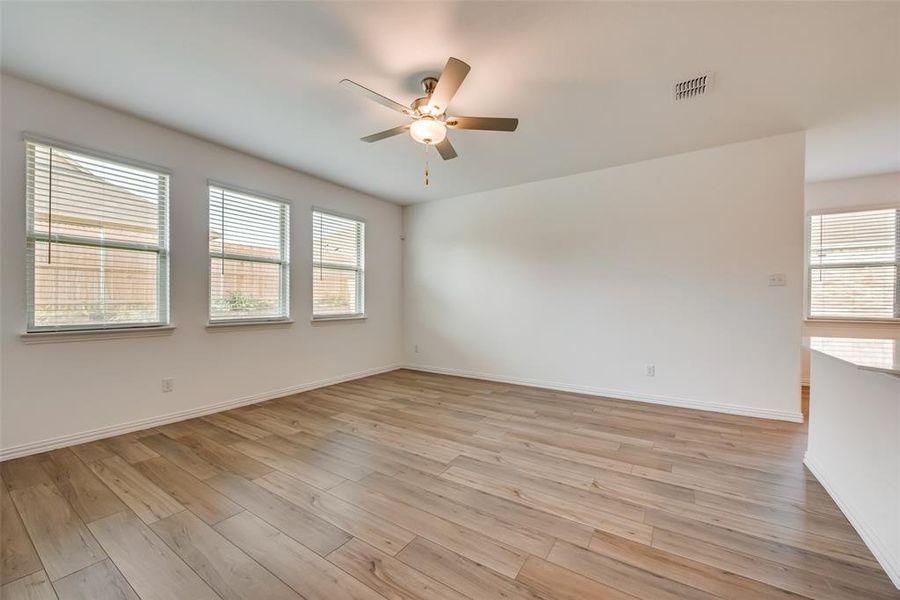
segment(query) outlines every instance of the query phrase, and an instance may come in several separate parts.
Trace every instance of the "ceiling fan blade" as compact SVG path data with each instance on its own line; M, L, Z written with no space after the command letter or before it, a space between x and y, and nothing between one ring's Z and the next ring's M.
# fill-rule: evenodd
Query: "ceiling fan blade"
M432 94L428 105L432 113L442 114L446 109L470 70L470 66L457 58L449 58Z
M473 117L448 117L445 124L450 128L476 130L505 131L508 132L516 131L518 124L518 118Z
M384 139L398 135L409 130L410 125L403 125L383 131L361 138L361 141L369 143L375 142Z
M441 156L445 160L449 160L457 157L457 153L451 144L448 137L444 139L444 140L436 145L435 146Z
M413 112L411 109L401 104L348 79L341 80L340 85L346 89L361 93L369 99L398 112L409 115Z

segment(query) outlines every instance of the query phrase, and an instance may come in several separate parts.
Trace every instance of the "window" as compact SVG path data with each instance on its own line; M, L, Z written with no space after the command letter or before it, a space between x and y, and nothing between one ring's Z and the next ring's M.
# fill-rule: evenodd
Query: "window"
M861 211L810 215L809 220L809 264L808 268L809 290L809 317L829 319L900 319L900 284L898 280L898 266L900 249L900 208Z
M272 320L287 319L289 315L289 206L285 202L240 192L211 184L209 190L210 311L210 321Z
M332 318L362 316L364 312L364 235L365 225L363 221L317 210L313 210L313 318Z
M164 325L168 323L168 201L169 175L70 149L29 140L26 144L27 331L32 332L63 330L81 330Z

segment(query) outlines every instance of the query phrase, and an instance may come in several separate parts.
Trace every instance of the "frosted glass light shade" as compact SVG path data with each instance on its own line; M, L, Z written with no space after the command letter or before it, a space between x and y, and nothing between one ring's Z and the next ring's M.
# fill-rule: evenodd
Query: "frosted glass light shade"
M446 137L446 125L441 121L426 116L414 121L410 126L410 136L416 141L420 143L433 145L442 142Z

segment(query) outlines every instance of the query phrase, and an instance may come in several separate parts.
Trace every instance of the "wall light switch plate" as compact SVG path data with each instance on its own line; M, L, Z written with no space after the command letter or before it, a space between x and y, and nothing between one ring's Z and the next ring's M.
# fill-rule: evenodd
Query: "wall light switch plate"
M786 286L786 275L782 273L777 273L769 275L768 284L770 286Z

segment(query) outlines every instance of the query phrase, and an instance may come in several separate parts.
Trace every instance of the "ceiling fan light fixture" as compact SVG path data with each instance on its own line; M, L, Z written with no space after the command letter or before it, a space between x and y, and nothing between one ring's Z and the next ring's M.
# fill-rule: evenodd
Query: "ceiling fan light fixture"
M417 142L428 145L433 145L441 143L446 137L447 133L446 125L441 121L429 116L425 116L413 122L409 127L410 136Z

